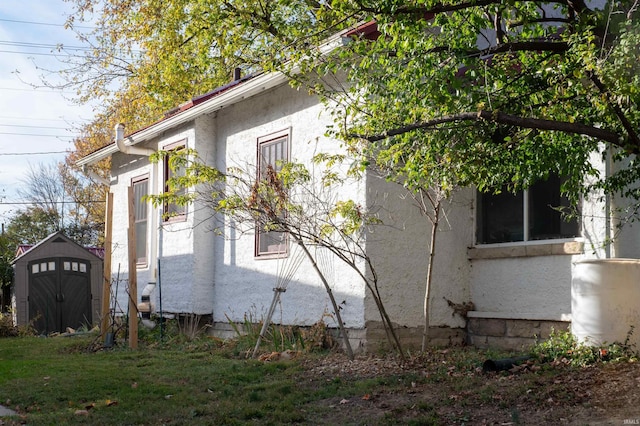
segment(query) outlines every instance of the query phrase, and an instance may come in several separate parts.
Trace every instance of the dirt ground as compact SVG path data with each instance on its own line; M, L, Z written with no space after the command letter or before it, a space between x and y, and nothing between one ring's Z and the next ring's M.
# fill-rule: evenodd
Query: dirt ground
M343 357L328 357L315 360L305 367L309 382L338 380L345 382L358 378L371 378L377 384L373 393L342 398L333 398L315 403L317 407L329 407L329 414L324 410L316 424L372 424L515 425L519 424L534 425L564 424L571 425L609 425L640 424L640 362L611 363L581 368L572 368L565 365L541 365L530 362L510 371L484 373L481 367L464 368L454 365L442 365L445 361L436 359L412 361L402 366L395 360L369 356L350 361Z

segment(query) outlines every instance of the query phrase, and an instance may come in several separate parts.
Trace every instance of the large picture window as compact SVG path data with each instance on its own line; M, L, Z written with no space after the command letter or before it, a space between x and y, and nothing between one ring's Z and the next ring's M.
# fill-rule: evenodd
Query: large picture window
M484 244L541 240L552 239L571 238L579 235L579 225L576 217L568 218L561 213L562 208L567 208L570 204L567 198L561 195L560 189L561 179L556 176L550 176L547 180L537 182L528 189L515 194L505 191L499 194L478 193L477 201L477 244Z
M136 247L136 260L137 264L143 265L147 263L147 240L148 218L148 202L143 198L148 195L148 193L149 177L147 175L132 179L133 194L134 200L134 220Z
M266 177L267 169L272 166L275 171L280 171L283 164L289 161L289 145L290 131L284 130L258 139L258 168L257 173L258 179L263 179ZM258 228L256 234L256 256L275 255L287 253L288 242L286 233L278 231L268 230Z
M164 189L166 193L172 191L175 195L180 196L184 195L186 192L186 188L180 188L170 187L170 179L177 177L184 176L185 171L181 168L176 169L171 167L171 157L176 154L185 149L186 141L180 141L180 142L169 145L163 148L169 153L164 158ZM183 220L187 212L186 205L180 205L176 203L171 203L167 202L164 206L163 221Z

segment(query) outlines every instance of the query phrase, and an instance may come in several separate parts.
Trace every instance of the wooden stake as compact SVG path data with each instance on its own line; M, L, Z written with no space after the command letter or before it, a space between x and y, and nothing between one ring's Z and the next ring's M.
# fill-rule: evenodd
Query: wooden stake
M104 278L102 296L102 306L101 313L102 317L101 326L101 341L104 341L107 330L110 324L110 311L111 289L111 274L112 252L112 229L113 207L113 193L107 192L106 198L105 217L104 258L103 265L103 274Z
M138 346L138 332L137 287L137 262L136 251L135 228L135 203L134 199L133 186L128 186L128 255L129 271L128 275L129 283L129 347L136 350Z

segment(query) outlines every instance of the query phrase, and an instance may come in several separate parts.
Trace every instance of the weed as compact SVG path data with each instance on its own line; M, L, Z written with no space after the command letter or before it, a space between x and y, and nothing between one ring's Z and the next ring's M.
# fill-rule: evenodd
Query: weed
M35 322L39 319L39 316L34 317L36 318L31 319L29 323L25 325L16 326L13 322L13 316L11 312L7 314L0 313L0 338L7 337L14 337L21 336L19 337L33 336L38 335L34 327Z
M13 324L12 317L9 315L0 313L0 337L17 337L19 333L17 328Z
M308 352L321 351L333 348L336 346L335 340L329 332L326 323L322 320L320 320L307 329L301 329L301 336L304 347Z
M581 367L601 362L612 362L638 359L638 355L634 347L629 343L631 334L633 331L633 326L623 343L617 343L607 344L600 346L591 346L578 341L570 331L560 331L552 330L548 339L535 345L531 350L532 356L544 362L549 362L558 363Z
M311 352L319 352L336 347L335 340L326 324L321 320L310 327L304 327L270 324L261 339L262 350L268 352L282 352L288 350ZM227 316L229 323L236 334L236 354L244 353L246 357L251 353L259 337L263 322L258 320L250 313L245 315L242 323L235 322Z
M207 323L203 324L203 317L200 315L194 314L184 314L180 315L177 322L180 335L189 341L194 340L203 335L210 326L211 325Z

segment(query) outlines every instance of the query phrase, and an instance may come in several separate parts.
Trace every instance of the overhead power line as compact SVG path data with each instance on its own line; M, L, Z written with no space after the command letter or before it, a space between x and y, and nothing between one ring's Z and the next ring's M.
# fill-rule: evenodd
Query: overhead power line
M22 152L20 153L16 152L8 153L4 153L0 152L0 156L16 156L37 155L42 155L59 154L63 154L70 153L70 151L48 151L46 152Z
M13 91L17 91L34 92L40 94L75 94L75 92L67 91L56 89L50 89L44 90L36 87L30 88L32 89L24 88L18 88L0 87L0 90Z
M39 203L30 202L8 202L0 201L0 205L35 205ZM47 202L43 204L72 204L77 203L74 201L58 201L60 202L47 201ZM106 201L102 200L88 200L86 201L82 201L82 204L103 203Z
M62 117L52 118L39 117L21 116L0 115L0 119L20 120L37 121L51 121L70 122Z
M24 24L36 25L47 26L64 27L68 26L65 24L47 23L43 22L27 21L22 20L4 19L0 19L0 21L5 22L19 23ZM72 25L71 28L90 29L94 29L95 27L75 25Z
M42 134L34 134L26 133L4 132L0 132L0 135L4 135L23 136L44 137L68 138L74 138L77 136L68 135L64 135Z
M0 123L0 127L13 127L28 128L47 129L51 129L68 130L68 128L66 127L45 126L24 125L10 124L4 124Z
M0 46L15 47L34 49L48 49L52 51L49 55L69 55L68 51L93 52L97 49L90 46L70 46L62 43L56 44L25 42L0 40ZM118 49L113 52L122 53L141 53L141 51L136 49L128 50ZM13 53L19 53L28 54L32 52L12 51L7 51ZM59 53L54 53L53 51L57 51Z
M61 53L63 52L57 53L50 53L28 52L14 51L4 50L0 50L0 53L18 54L22 55L37 56L51 56L55 57L64 56L70 56L69 54Z
M69 46L61 43L59 44L35 43L31 42L26 42L12 41L0 40L0 45L4 46L17 47L37 48L41 49L68 50L73 50L90 51L94 50L90 47L82 46Z

